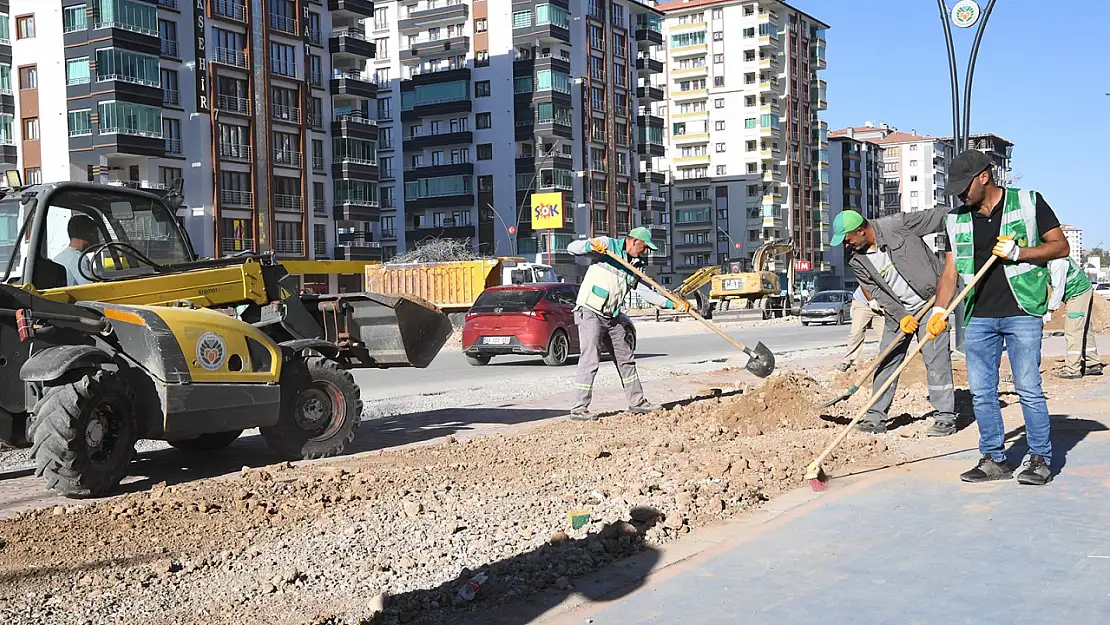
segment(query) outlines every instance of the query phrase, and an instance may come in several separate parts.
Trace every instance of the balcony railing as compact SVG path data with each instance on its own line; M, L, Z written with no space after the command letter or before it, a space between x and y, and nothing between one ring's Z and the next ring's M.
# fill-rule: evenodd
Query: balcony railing
M300 108L277 104L273 104L272 109L273 117L278 120L287 121L291 123L300 123Z
M215 15L237 21L246 23L246 4L241 0L214 0L212 7Z
M290 240L274 239L274 251L279 254L284 254L300 256L304 256L305 246L305 242L301 240Z
M248 68L247 56L244 51L215 47L213 58L214 62L241 68Z
M322 114L318 113L310 113L307 117L307 122L310 127L314 129L323 129L323 118Z
M175 40L161 39L161 54L168 57L179 58L179 48L178 41Z
M296 18L271 14L269 17L269 25L271 29L284 33L295 35L299 34Z
M341 37L345 36L366 41L367 37L365 31L361 29L348 27L344 28L336 28L332 30L331 37Z
M173 89L163 89L163 104L166 105L176 106L180 105L180 94L179 90Z
M220 156L225 159L243 162L250 162L252 159L252 151L251 145L230 143L220 143Z
M327 246L326 241L315 241L314 244L314 257L318 259L322 258L327 256Z
M290 212L303 213L303 200L300 196L296 195L275 194L273 197L273 206L274 210L285 212Z
M366 117L358 113L347 113L343 114L338 114L334 116L334 121L345 121L362 124L377 125L377 121ZM384 146L379 146L380 148Z
M217 110L248 115L250 114L250 101L246 98L228 95L217 94L216 106Z
M312 168L317 171L325 171L325 159L322 157L314 156L312 159Z
M165 153L173 155L179 155L183 153L182 140L166 138L164 139L165 149Z
M295 64L291 62L279 61L275 59L271 59L271 73L288 78L298 78L297 68Z
M222 205L227 206L244 206L249 207L253 205L253 193L249 191L235 190L220 190L220 200Z
M273 153L274 164L288 167L299 168L303 167L303 155L299 152L279 149L275 149Z
M310 75L310 80L312 85L316 87L322 87L323 83L323 76L321 72L317 71L313 71Z
M377 162L376 159L366 158L349 155L339 154L334 156L334 159L338 162L362 165L376 166ZM411 169L407 166L404 170L408 171ZM448 163L439 163L443 165ZM470 162L468 161L459 161L462 162ZM457 163L449 163L452 164L459 164Z
M324 199L320 198L315 198L313 201L313 207L316 214L326 215L326 203Z
M231 253L249 250L254 250L254 243L253 239L247 238L228 238L221 238L221 251L225 253Z
M177 10L179 6L178 0L158 0L158 6Z

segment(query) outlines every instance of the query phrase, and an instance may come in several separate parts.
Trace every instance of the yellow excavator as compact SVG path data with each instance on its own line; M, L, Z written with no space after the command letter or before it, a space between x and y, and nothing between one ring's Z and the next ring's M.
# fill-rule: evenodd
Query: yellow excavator
M737 307L744 309L760 308L764 319L789 315L793 307L794 261L795 247L791 239L769 240L754 252L752 260L752 271L723 273L712 277L710 298L718 309L727 310ZM769 266L770 260L779 256L784 256L781 270L775 271Z
M445 314L417 298L373 294L301 295L296 277L270 254L245 253L218 259L198 259L175 214L182 201L180 184L163 194L100 184L61 182L0 190L0 259L6 259L0 286L0 443L31 447L37 471L57 492L76 498L109 493L126 474L138 438L163 440L188 451L206 451L228 446L246 428L259 427L267 443L283 457L314 458L343 453L353 440L363 412L360 392L350 368L428 367L453 329ZM325 274L327 269L302 262L303 270Z

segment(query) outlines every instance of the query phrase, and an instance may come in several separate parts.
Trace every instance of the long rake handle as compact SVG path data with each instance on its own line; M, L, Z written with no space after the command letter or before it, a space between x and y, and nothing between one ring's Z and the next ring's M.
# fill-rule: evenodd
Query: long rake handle
M915 345L911 349L900 366L895 371L872 395L867 404L861 408L852 420L817 458L812 464L819 465L833 452L880 397L898 378L902 372L911 362L923 348L928 341L933 340L934 336L927 332L926 337ZM998 257L993 254L968 283L953 299L944 311L948 317L988 270L993 266Z
M657 283L645 273L627 261L606 250L606 255L620 264L662 295L676 304L685 301L663 287ZM747 347L726 333L715 324L707 320L691 307L686 313L703 324L740 350L746 353L750 351Z
M904 337L899 337L888 346L854 381L851 388L858 388L870 378L881 363L897 348L903 343ZM934 294L914 316L919 323L926 313L932 309L936 299Z

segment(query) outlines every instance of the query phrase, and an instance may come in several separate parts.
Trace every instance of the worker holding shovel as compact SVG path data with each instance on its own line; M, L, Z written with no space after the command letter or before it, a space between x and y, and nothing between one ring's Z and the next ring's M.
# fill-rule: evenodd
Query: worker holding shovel
M949 242L944 269L937 286L937 301L948 301L955 295L958 277L968 284L993 255L997 259L970 291L965 301L965 351L969 384L980 435L979 447L982 457L976 467L960 475L964 482L982 482L1013 477L1013 469L1007 464L1004 449L1005 429L999 404L998 387L1002 351L1005 346L1013 374L1013 381L1021 404L1030 456L1018 478L1019 484L1042 485L1051 481L1052 446L1050 436L1050 420L1040 374L1043 317L1048 310L1049 261L1068 256L1070 249L1054 213L1038 192L999 187L993 178L991 157L975 149L959 154L951 163L945 193L958 196L964 205L949 214L946 226ZM928 322L929 333L940 336L947 327L947 313L934 314Z
M627 294L634 289L646 302L667 308L677 308L687 313L691 305L683 300L675 302L640 284L639 278L609 256L610 254L635 266L643 266L643 257L647 251L657 249L647 228L637 227L621 238L603 237L574 241L567 245L567 252L576 255L593 254L594 258L582 282L574 311L575 322L579 332L580 356L573 386L576 392L576 402L570 414L570 419L594 421L598 418L588 410L592 397L593 384L600 365L600 345L611 343L613 357L632 412L646 413L661 409L645 399L627 332L619 319Z
M906 336L924 335L926 327L919 327L919 314L933 299L942 265L936 254L928 246L922 237L942 231L947 213L944 208L909 213L898 213L869 221L856 211L844 210L833 220L833 233L830 243L834 245L845 244L849 266L860 284L878 302L885 317L880 351L888 354L879 364L873 382L876 392L891 377L905 359L910 343ZM931 342L922 350L927 374L929 399L935 410L935 420L928 430L928 436L946 436L955 432L954 392L950 349L947 331L942 333L938 340ZM881 393L857 427L864 432L885 433L887 413L893 401L897 385L895 380ZM896 341L902 344L887 353L887 348Z

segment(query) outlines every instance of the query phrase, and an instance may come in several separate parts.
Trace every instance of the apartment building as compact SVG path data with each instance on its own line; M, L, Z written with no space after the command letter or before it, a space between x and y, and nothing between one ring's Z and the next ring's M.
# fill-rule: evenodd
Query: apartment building
M872 140L856 139L854 129L833 130L829 134L829 160L830 182L829 186L830 220L835 218L844 210L855 210L869 220L883 215L882 157L883 148ZM825 258L832 264L834 275L839 276L847 283L854 282L854 277L846 270L844 251L842 245L829 250ZM865 131L864 136L875 136Z
M951 143L931 136L919 135L912 131L908 132L895 131L874 141L883 148L883 213L887 214L900 211L907 212L929 209L938 206L951 206L950 200L944 193L948 164L954 156L954 149Z
M445 237L471 241L475 250L485 254L539 256L554 263L561 274L572 279L583 271L566 252L566 244L580 236L627 233L632 227L653 220L663 223L653 181L639 161L663 155L662 119L650 116L650 103L662 99L662 91L646 85L663 67L653 50L662 43L659 12L635 0L592 0L572 7L569 0L494 2L487 0L378 0L371 28L378 55L368 66L378 85L377 117L379 133L383 243L386 258L428 240ZM530 224L532 193L562 193L566 224L555 232L535 232Z
M828 129L818 114L826 108L826 83L819 76L826 66L825 23L783 2L772 0L676 0L657 5L665 15L667 108L665 112L672 213L670 228L676 277L680 279L700 267L735 260L750 262L751 254L768 238L793 238L801 260L808 260L814 270L829 271L832 267L826 259L830 227Z
M1078 265L1083 266L1082 258L1083 256L1083 234L1082 229L1066 224L1062 224L1061 229L1070 246L1070 256Z
M380 259L375 110L376 85L362 70L375 51L361 23L374 15L370 0L68 0L13 0L0 4L0 141L6 162L16 162L26 182L73 180L157 188L184 178L186 200L180 216L200 255L215 256L250 249L275 252L286 258ZM18 83L18 95L12 103L11 81Z
M1004 185L1014 184L1011 165L1011 161L1014 144L1006 139L991 133L971 134L968 143L969 149L977 149L990 156L994 164L995 179ZM952 137L945 137L940 140L953 146Z

